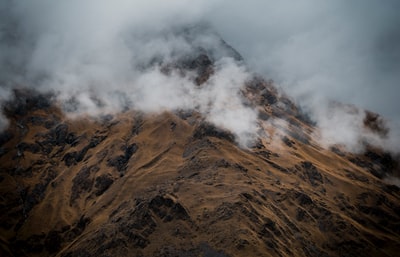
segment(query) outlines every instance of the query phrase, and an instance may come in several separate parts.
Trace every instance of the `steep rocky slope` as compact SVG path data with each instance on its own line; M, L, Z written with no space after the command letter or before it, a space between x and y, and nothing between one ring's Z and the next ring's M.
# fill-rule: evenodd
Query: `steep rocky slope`
M24 89L14 91L15 98L3 107L10 122L10 127L0 135L0 256L341 256L395 256L400 250L400 189L381 181L388 173L396 175L398 168L391 155L372 147L364 154L352 154L338 147L323 149L311 136L317 128L288 98L279 94L271 82L255 77L245 85L242 92L249 106L259 111L260 138L251 148L239 147L233 134L209 123L195 110L178 110L150 114L128 109L120 113L98 117L82 116L70 119L60 109L52 94L45 95ZM194 80L200 87L213 72L213 61L206 51L188 61L165 65L162 72L168 73L172 69L195 72ZM365 125L381 131L376 117L367 112Z

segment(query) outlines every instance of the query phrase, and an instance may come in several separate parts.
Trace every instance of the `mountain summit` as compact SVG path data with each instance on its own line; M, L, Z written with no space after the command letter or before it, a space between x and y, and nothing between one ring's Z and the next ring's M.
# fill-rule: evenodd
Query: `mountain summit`
M106 108L113 102L94 91L85 91L85 99L79 91L66 96L59 92L22 88L14 89L12 98L2 107L9 124L0 136L0 255L5 256L229 256L395 256L400 250L400 187L386 183L388 179L396 180L399 173L398 163L393 155L365 140L363 152L351 153L342 145L323 146L317 138L320 128L291 99L277 89L273 82L251 74L244 67L243 58L223 40L213 35L198 37L198 28L191 28L177 34L181 45L188 46L183 54L165 53L141 63L139 70L145 75L134 82L142 86L124 92L122 86L111 95L120 102L118 108ZM380 115L337 104L333 107L359 113L363 118L363 129L379 138L389 133Z

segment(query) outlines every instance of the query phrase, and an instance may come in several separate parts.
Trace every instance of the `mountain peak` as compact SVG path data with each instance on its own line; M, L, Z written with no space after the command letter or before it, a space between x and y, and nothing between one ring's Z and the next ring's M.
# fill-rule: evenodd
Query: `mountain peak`
M148 58L137 72L131 84L111 88L91 85L72 92L65 90L34 90L30 87L14 90L11 99L4 104L4 113L9 120L8 128L0 134L0 237L0 254L6 256L252 256L394 256L399 250L400 188L387 183L388 178L398 178L399 166L396 157L367 140L386 137L389 132L383 119L374 113L339 104L331 105L352 117L357 117L370 137L365 139L363 152L350 152L343 144L324 146L318 138L321 128L293 100L276 87L275 83L249 72L240 55L235 50L205 27L199 26L174 32L179 46L188 47L182 52L167 51L159 58Z

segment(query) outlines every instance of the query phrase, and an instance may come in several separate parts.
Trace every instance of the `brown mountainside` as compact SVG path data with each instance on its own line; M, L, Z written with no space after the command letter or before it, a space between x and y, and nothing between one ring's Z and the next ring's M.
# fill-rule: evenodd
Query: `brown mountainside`
M240 148L232 134L209 123L196 111L180 111L149 114L131 110L101 117L68 118L59 109L51 96L24 90L16 91L14 100L5 106L5 112L11 121L10 126L0 137L0 256L260 256L396 256L400 250L400 188L383 183L382 178L389 172L395 172L397 164L390 155L371 148L364 154L351 154L337 147L328 150L321 147L311 137L315 127L288 98L278 95L272 84L256 78L248 82L243 92L247 97L250 105L259 110L259 122L262 130L274 136L275 141L268 137L261 139L251 148ZM212 70L206 55L202 55L189 64L189 68L200 71L195 79L198 85L207 80ZM286 120L287 126L280 126L269 121L274 118ZM172 65L164 69L188 69ZM366 120L376 120L370 112ZM380 128L375 121L374 129Z

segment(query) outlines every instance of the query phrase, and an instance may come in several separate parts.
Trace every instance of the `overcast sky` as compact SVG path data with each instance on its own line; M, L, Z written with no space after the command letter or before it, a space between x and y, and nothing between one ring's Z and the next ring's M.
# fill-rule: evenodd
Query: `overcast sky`
M276 81L292 95L310 102L317 102L321 99L328 98L354 104L380 113L390 118L400 120L400 1L394 0L336 0L328 1L310 0L282 1L262 0L237 1L237 0L221 2L208 16L222 36L242 54L253 69Z

